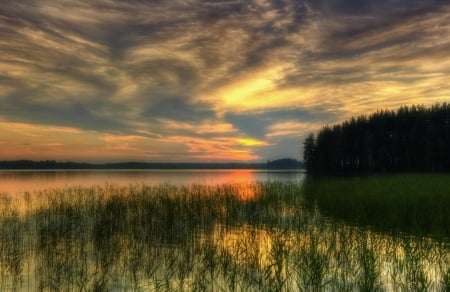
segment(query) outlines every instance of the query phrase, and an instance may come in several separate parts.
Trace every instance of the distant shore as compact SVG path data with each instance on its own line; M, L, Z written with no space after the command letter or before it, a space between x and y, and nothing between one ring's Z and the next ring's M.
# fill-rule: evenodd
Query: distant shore
M63 162L50 160L38 161L28 160L0 161L0 170L54 170L89 169L99 170L104 169L302 169L303 165L302 163L295 160L279 159L281 160L269 161L266 163L183 163L141 162L98 163Z

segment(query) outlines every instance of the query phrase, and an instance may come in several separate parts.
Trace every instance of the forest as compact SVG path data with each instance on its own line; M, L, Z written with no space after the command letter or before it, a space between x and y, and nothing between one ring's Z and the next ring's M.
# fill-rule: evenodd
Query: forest
M304 141L303 161L309 174L341 174L393 172L441 172L450 170L450 104L444 103L426 107L422 105L403 106L396 110L380 110L368 116L364 115L354 117L339 124L324 126L315 136L312 132Z

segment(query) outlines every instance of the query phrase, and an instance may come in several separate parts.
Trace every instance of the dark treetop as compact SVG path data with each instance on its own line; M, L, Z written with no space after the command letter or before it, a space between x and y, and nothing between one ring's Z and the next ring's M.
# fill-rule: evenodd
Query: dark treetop
M450 171L450 104L442 103L428 108L424 106L404 106L395 111L379 111L369 116L360 116L332 126L325 126L315 135L311 134L304 140L304 162L308 172L312 174L332 174L408 171Z

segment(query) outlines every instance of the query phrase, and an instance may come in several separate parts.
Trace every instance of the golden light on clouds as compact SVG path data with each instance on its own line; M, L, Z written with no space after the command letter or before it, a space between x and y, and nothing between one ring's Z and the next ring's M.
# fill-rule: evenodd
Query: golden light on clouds
M368 1L253 0L245 1L115 1L95 0L84 2L57 0L35 0L31 6L29 1L5 1L0 11L0 159L47 159L89 161L262 161L285 157L299 158L300 139L327 124L339 122L354 115L367 114L380 109L394 109L402 105L421 104L428 105L450 101L450 4L441 0L413 0L405 2L392 0Z
M282 64L275 64L275 65L252 72L246 74L238 77L230 83L225 85L206 95L203 98L214 103L219 112L234 111L239 111L258 110L276 107L285 106L287 99L285 98L286 90L278 90L277 85L278 81L283 79L286 65Z
M241 139L237 139L237 142L242 145L247 146L266 146L268 145L267 142L259 140L248 138L239 138Z

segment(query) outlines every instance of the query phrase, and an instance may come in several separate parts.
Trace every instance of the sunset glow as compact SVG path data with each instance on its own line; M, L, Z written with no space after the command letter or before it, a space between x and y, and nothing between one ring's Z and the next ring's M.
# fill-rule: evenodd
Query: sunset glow
M436 0L328 1L267 0L237 1L121 1L97 0L87 1L37 0L33 1L5 1L0 7L0 160L29 159L46 159L94 162L125 161L170 162L197 162L263 161L286 157L301 159L301 139L325 125L337 123L355 115L368 114L380 109L395 109L403 105L421 104L428 105L450 101L450 6L447 1Z

